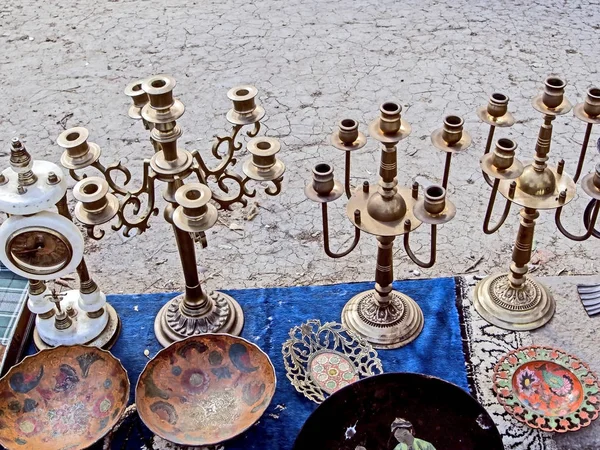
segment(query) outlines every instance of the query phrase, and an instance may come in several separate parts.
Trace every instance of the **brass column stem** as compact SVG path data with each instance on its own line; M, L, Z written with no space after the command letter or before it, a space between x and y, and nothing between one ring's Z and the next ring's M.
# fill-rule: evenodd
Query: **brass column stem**
M520 215L521 215L520 224L512 254L512 262L510 266L510 271L508 278L512 287L518 289L522 286L525 280L525 276L528 271L528 264L531 258L532 247L534 234L535 220L540 216L536 209L530 208L522 208Z
M87 294L93 293L99 288L91 276L84 258L83 257L76 269L80 282L80 292ZM59 214L72 221L73 219L68 207L67 198L66 193L56 205ZM96 317L103 314L104 309L99 310L94 312L90 312L87 314Z
M391 199L397 191L397 150L395 144L385 144L381 150L380 169L379 173L381 178L378 183L379 186L378 191L384 199Z
M165 191L163 197L169 204L165 209L164 214L165 220L172 225L178 251L183 271L185 283L185 295L180 307L184 311L186 315L195 316L199 316L207 313L210 309L209 301L201 286L196 265L195 247L193 239L189 233L180 229L173 224L173 212L178 205L175 200L174 195L178 188L184 185L183 181L178 179L168 183Z
M546 114L544 117L544 122L540 127L535 148L535 153L533 167L535 171L542 172L546 169L552 136L552 122L556 117L552 115Z
M377 294L377 300L381 307L386 307L390 301L390 295L393 289L392 285L394 276L393 273L393 243L396 237L377 236L378 245L376 269L375 280L375 290Z

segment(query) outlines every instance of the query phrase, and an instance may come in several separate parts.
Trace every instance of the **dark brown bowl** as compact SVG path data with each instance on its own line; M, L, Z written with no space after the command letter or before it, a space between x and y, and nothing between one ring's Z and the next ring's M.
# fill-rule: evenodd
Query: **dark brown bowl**
M148 428L158 436L168 441L186 446L214 445L230 439L244 432L260 418L270 403L275 391L276 383L275 371L268 356L257 346L239 337L226 334L204 334L179 341L162 350L149 362L140 376L136 389L136 402L139 415Z
M128 401L130 387L126 371L118 359L108 352L91 346L75 345L47 349L28 357L12 368L0 381L0 443L8 449L76 450L89 447L108 433L124 412Z
M294 444L294 450L354 450L361 446L368 450L394 449L398 443L391 430L391 425L398 419L403 419L412 425L414 436L430 443L438 450L504 450L502 439L490 416L474 398L458 386L435 377L412 373L388 373L363 379L339 390L324 401L311 415L305 423Z

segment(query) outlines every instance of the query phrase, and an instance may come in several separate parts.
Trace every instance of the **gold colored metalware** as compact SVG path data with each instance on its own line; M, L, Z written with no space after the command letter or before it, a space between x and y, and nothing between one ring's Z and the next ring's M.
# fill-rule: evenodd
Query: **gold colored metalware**
M579 236L568 233L561 221L562 209L575 197L576 183L581 173L593 124L600 123L600 89L595 88L589 89L586 101L575 106L574 115L588 124L574 178L564 172L564 159L555 167L547 164L553 130L552 123L558 116L568 113L571 109L571 105L564 95L566 83L558 77L551 76L546 79L544 90L533 99L532 104L535 109L543 114L543 123L539 130L533 162L524 166L515 156L517 145L511 139L501 138L496 142L494 150L490 152L495 126L512 126L514 120L507 109L508 96L498 93L492 94L488 105L478 110L479 117L491 126L484 153L480 163L484 178L492 188L482 230L487 234L493 234L504 224L513 203L522 207L520 225L513 251L509 273L491 275L480 281L475 289L474 304L477 311L485 320L499 327L511 330L530 330L543 326L551 319L555 311L555 301L550 291L542 284L528 275L528 266L531 256L535 222L539 215L539 210L555 210L555 223L560 232L571 240L582 241L592 236L600 237L600 233L594 229L600 208L600 163L594 172L584 177L581 184L584 191L592 198L584 214L585 233ZM498 192L506 199L502 216L494 226L490 225L493 207Z
M101 239L105 232L95 228L117 217L113 230L121 230L125 237L134 231L138 234L148 230L150 218L158 213L155 203L157 181L167 184L162 197L169 203L164 211L164 219L172 224L185 278L185 292L168 302L157 315L154 328L157 338L164 347L189 336L207 333L241 334L244 319L241 307L231 296L218 292L203 292L197 271L194 243L199 242L205 248L207 244L205 232L217 221L217 208L227 210L236 204L247 205L247 199L256 196L256 190L249 187L250 182L270 183L264 190L269 195L276 196L281 190L285 166L277 156L281 146L275 138L257 136L266 110L256 103L257 89L251 86L242 86L231 89L227 94L234 105L227 114L227 120L233 125L230 135L216 137L211 153L218 161L217 167L209 168L199 151L191 152L180 147L177 142L183 132L177 122L185 110L183 103L172 95L177 82L169 75L159 75L147 79L135 81L127 86L125 93L133 102L128 112L129 117L140 120L149 132L154 154L143 162L143 180L139 189L131 190L126 187L131 178L130 170L120 163L105 166L100 163L101 150L98 145L88 142L88 131L83 127L72 128L62 133L56 142L65 150L60 160L77 182L73 194L78 202L74 212L92 239ZM237 152L243 148L239 138L240 131L247 126L253 127L245 133L251 138L246 145L250 155L242 164L243 176L228 170L237 163ZM75 172L90 167L95 168L103 177L88 177ZM115 182L116 172L126 177L122 186ZM197 181L187 181L191 177Z
M397 236L404 236L404 248L411 260L421 267L428 268L434 265L436 257L437 226L452 220L456 212L455 206L445 197L452 156L468 148L472 138L463 129L463 119L453 115L445 118L443 127L432 134L432 144L447 154L442 184L427 186L423 195L419 195L419 186L417 182L410 187L399 187L397 180L397 143L409 136L411 127L401 116L401 105L394 102L387 102L380 106L380 116L369 125L369 135L382 144L379 181L375 185L365 181L363 185L353 190L350 184L350 153L364 147L367 138L358 130L358 123L352 119L343 119L330 139L332 145L345 153L345 185L334 179L333 168L327 164L321 163L314 166L312 182L306 186L305 193L308 198L322 205L324 249L328 257L339 258L347 255L357 246L362 231L375 236L378 242L378 248L374 289L356 295L345 306L342 313L342 322L345 327L366 340L376 348L398 348L411 342L419 335L424 325L423 313L415 301L403 293L393 290L393 242ZM348 199L346 213L355 230L354 240L348 249L338 254L330 250L327 204L341 197L345 193ZM418 228L423 222L431 226L431 247L429 261L421 261L412 251L409 240L410 232Z

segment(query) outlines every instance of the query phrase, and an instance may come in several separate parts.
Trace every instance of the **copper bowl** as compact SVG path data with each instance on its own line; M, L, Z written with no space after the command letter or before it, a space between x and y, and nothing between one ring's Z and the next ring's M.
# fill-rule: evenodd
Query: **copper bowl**
M275 391L276 379L274 368L268 356L257 346L239 337L226 334L204 334L179 341L162 350L149 362L140 376L136 388L136 403L139 416L147 427L156 435L173 443L186 446L199 446L214 445L230 439L242 433L259 420L271 401Z
M0 444L9 449L75 450L87 448L105 436L117 422L125 410L128 400L130 387L126 371L118 359L108 352L91 346L75 345L47 349L26 358L20 363L10 369L0 381Z

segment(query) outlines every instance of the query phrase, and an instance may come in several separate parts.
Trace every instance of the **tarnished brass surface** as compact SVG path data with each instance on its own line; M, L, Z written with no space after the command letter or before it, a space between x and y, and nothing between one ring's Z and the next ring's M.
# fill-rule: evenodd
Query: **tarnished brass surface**
M397 348L407 344L416 338L423 328L423 314L416 302L409 297L392 289L393 274L393 242L397 236L404 236L403 245L408 256L416 264L424 268L433 266L436 258L437 225L448 222L454 217L456 210L453 204L446 199L446 188L452 154L468 148L471 138L463 129L463 120L457 116L446 116L443 128L432 135L433 144L447 153L442 186L434 185L427 188L424 198L419 196L419 184L414 183L412 187L399 187L397 179L397 143L408 136L412 127L401 118L401 105L394 102L387 102L380 106L380 117L370 124L369 131L371 137L382 143L378 183L374 184L364 181L362 186L353 189L350 184L350 153L364 146L367 141L358 129L358 123L352 119L342 119L329 140L335 148L345 151L345 180L344 185L334 179L333 166L323 163L317 164L313 170L313 180L305 187L305 194L309 199L322 205L323 233L323 243L325 252L329 257L338 258L348 255L357 246L362 231L375 236L378 241L378 247L375 280L375 289L358 294L345 305L342 314L343 325L369 342L376 348ZM346 213L354 228L354 239L348 249L337 253L330 250L327 204L341 197L345 191L348 198ZM421 261L410 248L409 234L424 222L431 225L430 257L428 261Z
M108 352L92 346L75 345L52 348L27 357L21 362L10 369L0 381L0 413L3 425L0 429L0 442L5 449L42 449L47 450L86 449L106 435L116 424L125 410L129 397L130 385L127 374L120 361Z
M502 180L497 191L506 198L519 206L543 210L550 209L555 209L568 203L574 198L576 191L576 186L571 177L567 174L558 174L555 167L547 167L544 172L536 172L531 164L525 167L521 176L517 178L517 188L513 196L509 196L511 180ZM566 192L566 197L562 201L559 196L562 191Z
M467 132L463 130L464 121L462 118L455 115L445 116L443 127L433 132L431 136L431 143L438 149L446 152L457 153L467 149L472 144L471 136Z
M509 274L491 275L478 283L474 293L474 305L479 314L490 323L506 329L524 331L541 327L551 319L555 310L555 301L547 288L527 275L534 235L535 222L539 215L539 210L556 210L555 221L558 230L570 240L582 241L596 235L594 229L600 211L600 167L582 179L582 188L592 199L584 215L586 233L580 236L569 233L561 222L561 210L575 197L577 180L581 171L595 115L600 114L600 90L593 88L589 90L586 101L576 106L574 115L588 124L576 171L575 177L571 178L564 170L564 159L555 166L548 165L554 119L571 111L571 104L564 95L566 83L556 76L550 76L545 81L543 91L532 100L533 107L543 114L543 123L539 130L533 162L525 167L515 156L516 144L507 138L499 139L493 152L489 153L494 127L498 125L490 116L508 113L504 108L500 109L494 105L494 96L500 95L508 101L508 97L502 94L493 94L488 107L492 106L492 114L487 116L478 109L478 116L491 125L488 140L480 165L487 183L492 187L483 226L485 233L492 234L502 226L513 203L522 207L520 223L512 256ZM498 191L506 200L504 211L498 223L494 227L490 225L494 202Z
M231 89L227 94L234 106L227 114L227 119L233 126L230 135L216 136L211 153L218 161L216 167L208 167L199 152L182 149L177 143L183 132L177 121L185 112L184 104L172 94L177 82L170 76L163 74L129 83L124 92L133 100L127 115L134 119L141 119L145 128L150 131L150 139L154 152L143 161L143 180L139 189L130 189L128 185L131 178L129 170L120 163L103 166L100 162L100 149L94 144L87 142L88 131L80 127L67 130L59 137L58 144L65 149L62 159L63 164L76 181L75 197L79 201L74 211L93 239L101 239L105 232L95 228L116 216L116 223L111 227L128 237L133 230L138 234L148 230L151 217L159 214L156 206L157 182L167 183L162 195L168 204L164 211L164 219L172 224L185 278L185 293L173 299L161 309L155 320L155 331L157 338L164 346L191 335L212 332L240 333L243 326L243 314L241 308L233 298L217 292L205 293L201 286L197 270L194 243L198 242L207 247L206 233L217 221L217 209L231 209L234 204L247 205L247 199L256 197L256 190L249 186L257 181L268 185L264 189L267 195L276 196L281 190L285 165L277 156L281 146L276 139L269 137L257 137L265 111L256 101L258 91L253 86L241 86ZM237 163L237 152L243 148L239 138L242 128L252 125L245 133L251 138L247 145L250 156L242 163L242 176L229 170ZM103 178L88 178L78 175L75 171L91 167L99 171ZM123 185L116 184L114 172L120 172L125 178Z
M139 378L135 393L135 399L139 416L147 427L155 434L171 442L184 446L211 446L231 439L241 434L258 421L267 409L275 393L276 387L276 377L275 370L268 356L256 345L239 337L223 334L206 334L201 336L191 336L160 351L146 366Z
M490 97L487 105L479 108L478 107L477 114L480 119L491 126L506 127L511 127L514 123L514 117L508 110L509 97L502 93L493 93Z

